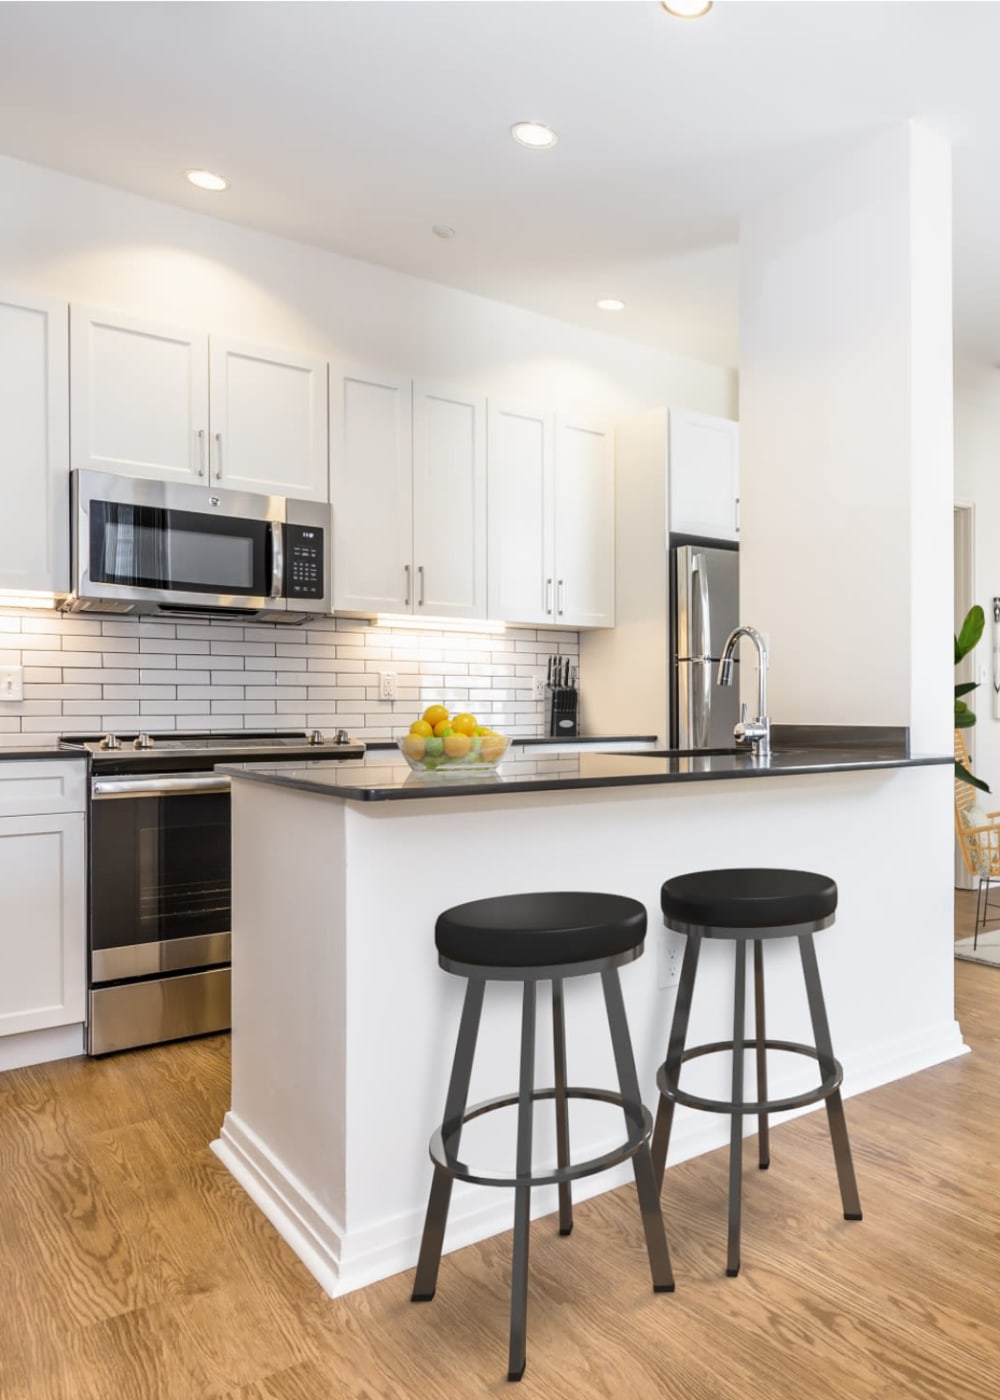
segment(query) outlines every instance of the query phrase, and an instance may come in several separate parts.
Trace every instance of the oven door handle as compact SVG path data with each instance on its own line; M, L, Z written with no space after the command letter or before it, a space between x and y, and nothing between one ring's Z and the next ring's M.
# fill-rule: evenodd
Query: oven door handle
M228 792L230 788L229 776L213 773L172 777L110 777L93 779L91 789L93 798L103 800L119 798L154 797L189 795L196 793Z

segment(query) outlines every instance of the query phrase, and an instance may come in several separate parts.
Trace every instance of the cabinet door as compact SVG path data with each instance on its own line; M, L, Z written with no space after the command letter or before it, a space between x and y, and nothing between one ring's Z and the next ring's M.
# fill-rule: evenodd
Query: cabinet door
M488 614L491 618L520 623L554 622L555 579L553 555L553 508L554 504L553 419L549 414L490 399L488 406Z
M73 304L70 317L71 466L159 480L208 481L208 335L150 323Z
M613 438L610 428L559 417L556 427L555 468L555 524L556 620L571 627L614 626L615 553L614 478Z
M329 499L327 433L327 377L325 361L221 340L213 336L210 343L210 379L211 483L243 491L325 502Z
M76 812L44 816L0 818L0 885L4 892L4 916L0 924L0 1036L83 1022L85 1018L85 901L84 814Z
M68 304L16 294L0 295L0 588L21 591L64 592L69 588L68 495Z
M685 411L671 410L669 423L670 525L672 531L736 541L739 535L739 453L738 424L728 420Z
M415 574L414 612L419 615L479 618L486 617L487 580L486 557L486 399L415 381L413 390L413 559Z
M333 519L333 609L365 613L412 613L414 588L412 552L412 440L410 379L364 371L337 372L331 369L331 496Z

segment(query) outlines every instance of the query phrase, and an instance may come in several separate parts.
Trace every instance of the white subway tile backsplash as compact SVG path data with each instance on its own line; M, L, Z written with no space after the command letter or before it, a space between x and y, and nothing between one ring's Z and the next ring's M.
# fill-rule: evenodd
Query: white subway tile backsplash
M514 627L499 635L483 633L471 622L467 633L395 630L350 619L321 619L299 628L217 621L166 622L127 618L101 619L13 613L0 616L0 664L24 667L24 700L3 708L0 725L4 743L30 743L68 733L265 728L346 728L360 739L394 738L432 701L473 710L486 721L524 737L542 733L545 705L532 699L532 680L553 653L579 659L577 634ZM396 673L396 701L379 700L379 675L384 670Z

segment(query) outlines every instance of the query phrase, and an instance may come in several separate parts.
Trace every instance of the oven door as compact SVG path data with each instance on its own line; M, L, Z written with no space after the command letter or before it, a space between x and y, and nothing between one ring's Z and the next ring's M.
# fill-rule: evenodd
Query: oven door
M145 605L148 611L163 607L224 608L249 611L285 611L283 537L284 499L128 478L79 470L74 473L74 586L77 597Z
M98 985L227 965L230 957L231 905L230 800L227 779L212 773L175 776L94 778L92 788L90 863L90 937L91 985Z

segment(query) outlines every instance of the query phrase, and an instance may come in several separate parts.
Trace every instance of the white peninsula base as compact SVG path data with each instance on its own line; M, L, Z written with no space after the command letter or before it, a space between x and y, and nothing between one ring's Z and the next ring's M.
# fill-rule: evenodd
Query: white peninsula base
M602 889L641 898L651 914L645 955L621 974L645 1101L655 1109L655 1070L663 1056L673 1001L659 909L659 886L669 875L715 866L757 864L819 870L836 878L841 893L836 924L816 938L835 1049L844 1066L847 1096L956 1056L965 1049L953 1010L952 893L949 768L917 767L650 786L471 796L449 791L417 800L366 801L234 777L233 1099L214 1149L325 1289L339 1294L415 1265L431 1173L426 1141L441 1115L464 983L437 967L433 921L442 908L484 895L549 888ZM470 1102L516 1088L520 987L490 984ZM570 1083L612 1086L614 1074L597 978L565 984ZM780 944L768 949L768 1034L793 1041L810 1038L796 947ZM728 946L704 946L689 1042L723 1039L731 1016L732 962ZM459 1185L454 1191L446 1250L511 1227L513 1193ZM622 1138L620 1112L584 1102L570 1108L573 1157L596 1155ZM513 1156L513 1121L501 1112L472 1124L463 1143L468 1159L501 1166ZM729 1121L680 1109L670 1147L673 1162L724 1143ZM815 1067L797 1056L770 1069L772 1094L805 1088ZM574 1186L580 1199L632 1179L627 1164ZM553 1082L542 993L536 1084ZM548 1104L536 1112L538 1161L555 1151ZM701 1092L720 1092L727 1067L704 1065ZM535 1192L534 1214L555 1210L554 1187ZM830 1152L831 1210L838 1188ZM669 1221L670 1170L663 1197Z

